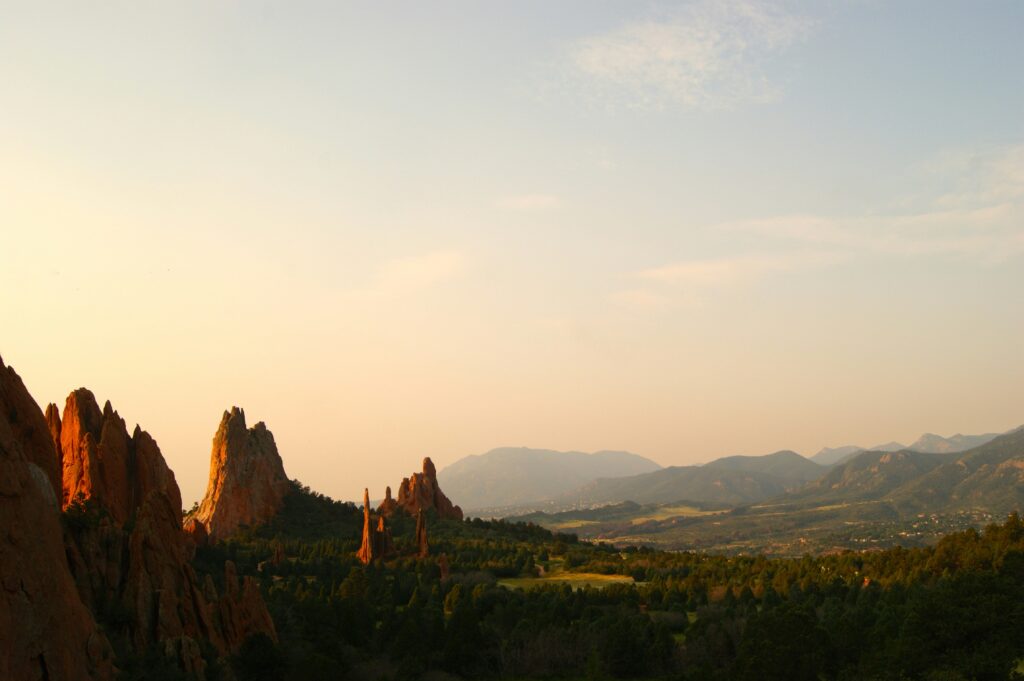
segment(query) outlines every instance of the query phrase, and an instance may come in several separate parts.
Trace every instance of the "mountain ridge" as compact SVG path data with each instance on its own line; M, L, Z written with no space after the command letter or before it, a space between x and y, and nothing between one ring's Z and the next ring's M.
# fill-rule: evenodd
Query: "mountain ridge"
M484 453L464 457L439 471L438 479L451 498L466 510L473 510L539 502L562 496L568 491L602 477L616 477L658 470L662 467L654 461L630 452L610 450L602 450L592 453L520 447L498 447Z

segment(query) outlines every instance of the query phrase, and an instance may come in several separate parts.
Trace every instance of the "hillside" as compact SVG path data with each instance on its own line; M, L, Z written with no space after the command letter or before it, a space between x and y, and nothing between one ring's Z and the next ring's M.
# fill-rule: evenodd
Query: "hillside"
M986 442L937 467L894 492L891 497L902 507L928 511L939 509L948 511L982 508L993 513L1005 513L1024 508L1024 427Z
M814 502L824 504L832 504L841 502L875 500L883 497L905 484L916 479L948 460L947 455L931 454L903 450L896 452L865 451L855 456L847 462L834 467L822 478L809 484L803 489L786 496L788 501Z
M597 479L630 476L660 470L660 465L636 454L619 451L603 451L588 453L574 451L564 452L542 449L504 447L495 449L484 454L465 457L438 472L439 482L454 501L468 511L527 504L556 498Z

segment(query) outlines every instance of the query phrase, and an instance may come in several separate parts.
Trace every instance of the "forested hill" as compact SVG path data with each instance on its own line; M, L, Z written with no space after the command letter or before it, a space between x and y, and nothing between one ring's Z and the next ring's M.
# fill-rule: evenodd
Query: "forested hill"
M398 557L364 566L356 560L359 510L298 487L271 524L198 551L194 564L201 576L230 557L242 573L256 577L265 593L280 642L253 639L231 659L232 670L239 679L417 679L837 679L1007 679L1024 653L1024 525L1016 515L1001 524L951 535L929 548L844 553L795 559L679 553L591 544L530 525L476 520L460 522L429 518L430 556L421 559L403 549L414 546L414 520L396 514L392 529ZM124 678L154 678L151 666L140 676ZM212 678L228 670L208 669Z

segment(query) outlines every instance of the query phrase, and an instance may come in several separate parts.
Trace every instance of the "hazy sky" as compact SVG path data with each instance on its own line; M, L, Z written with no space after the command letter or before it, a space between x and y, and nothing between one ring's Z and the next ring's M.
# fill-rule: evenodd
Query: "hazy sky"
M503 444L582 450L628 449L667 465L792 448L809 455L824 446L1009 429L1024 422L1024 8L1021 2L482 2L203 2L0 3L0 352L43 406L83 384L154 435L178 477L187 506L205 492L211 439L224 409L237 404L274 431L288 474L331 496L355 500L365 485L378 497L431 455L439 467Z

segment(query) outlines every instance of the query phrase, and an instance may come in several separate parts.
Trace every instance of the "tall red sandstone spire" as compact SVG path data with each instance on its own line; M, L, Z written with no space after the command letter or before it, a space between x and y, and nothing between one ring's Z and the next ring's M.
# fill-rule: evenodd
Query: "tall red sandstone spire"
M365 564L371 563L375 557L374 554L373 529L371 525L370 505L368 489L364 489L363 512L363 520L362 539L360 548L357 553L359 560Z
M364 489L363 511L364 517L361 546L357 553L358 559L366 565L379 558L385 558L393 554L393 547L391 534L383 515L379 516L375 523L371 515L368 489Z
M276 514L291 488L272 434L262 421L247 430L244 410L234 406L230 412L225 411L213 441L208 489L194 518L205 525L211 540L219 540L231 535L244 525L253 526L266 522Z

